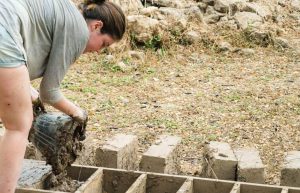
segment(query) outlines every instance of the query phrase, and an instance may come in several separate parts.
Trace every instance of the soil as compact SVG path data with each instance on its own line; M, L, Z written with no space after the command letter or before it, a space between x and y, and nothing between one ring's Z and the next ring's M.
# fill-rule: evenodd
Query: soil
M50 188L48 190L60 191L69 192L73 193L74 192L85 182L82 182L72 179L69 177L67 177L65 173L61 173L60 175L56 175L52 174L50 178L50 185L49 183Z
M150 48L129 46L125 49L107 50L103 53L84 54L71 68L61 85L62 90L66 97L88 111L89 117L88 136L85 142L85 151L77 160L78 164L89 165L94 165L93 159L94 149L104 143L106 139L118 133L138 135L140 145L140 157L160 134L176 135L182 137L181 156L181 174L197 176L201 175L201 170L203 147L206 142L213 141L227 142L235 148L252 147L258 149L263 162L266 166L266 184L280 184L280 171L284 161L284 153L289 151L300 150L300 78L299 58L300 48L279 49L274 46L261 47L246 39L242 30L228 28L221 23L209 25L206 29L203 25L196 23L189 23L189 28L184 33L191 29L201 33L201 40L191 45L180 45L176 38L170 46L155 50ZM292 18L287 6L285 12L279 12L283 16L281 22L276 23L269 21L271 29L278 29L282 36L292 42L300 37L300 20ZM215 44L221 41L226 41L236 48L245 48L253 50L253 54L248 55L237 52L218 52ZM143 59L139 59L129 56L127 49L143 53ZM272 0L260 0L261 3L276 5L278 1ZM128 69L123 69L117 64L121 61L127 65ZM108 62L107 57L109 53L114 59ZM38 80L34 86L38 87Z

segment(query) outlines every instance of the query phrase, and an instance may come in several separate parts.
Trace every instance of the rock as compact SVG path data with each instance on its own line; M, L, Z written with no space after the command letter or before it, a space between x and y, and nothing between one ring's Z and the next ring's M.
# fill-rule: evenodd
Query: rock
M246 29L250 27L256 27L261 26L263 21L261 17L255 13L245 12L239 12L234 15L234 19L235 19L237 24L239 28L244 29Z
M278 5L283 6L281 7L286 7L288 4L287 0L278 0Z
M115 59L113 55L109 54L110 55L106 55L104 58L105 61L107 62L111 62Z
M205 16L204 18L204 22L208 24L214 24L220 21L221 15L217 14L213 14L211 15Z
M195 19L199 21L199 22L203 22L203 15L201 9L197 6L193 6L189 8L188 7L185 11L185 14L189 16L189 20L191 20L195 21Z
M153 17L158 11L158 7L150 6L151 7L147 7L140 10L140 14L143 15L150 17Z
M147 0L148 3L157 5L161 7L165 7L180 8L184 8L187 3L186 4L185 0Z
M300 23L300 11L299 13L297 12L293 12L288 15L288 16L293 19L296 20L298 20L298 23Z
M160 8L159 9L160 13L165 16L171 18L175 19L184 18L182 17L187 18L186 14L185 16L186 9L182 9L167 7L162 7Z
M130 34L134 36L135 41L142 43L144 43L151 40L153 37L154 36L160 33L161 27L160 28L160 23L157 19L153 19L142 15L133 15L127 17L128 21L128 27Z
M218 48L220 52L225 52L233 50L232 49L232 45L230 43L226 42L221 42L218 44Z
M130 66L126 64L122 61L119 62L115 65L118 66L122 72L124 72L130 70Z
M215 10L216 10L222 13L230 13L230 15L234 15L233 14L237 9L237 4L239 3L246 2L246 0L215 0L215 2L214 6Z
M250 56L255 54L255 50L250 48L243 48L245 49L241 49L237 52L240 53L242 55L246 56Z
M199 41L201 38L199 33L195 31L188 31L184 36L184 42L189 43L187 44L192 44Z
M245 31L245 35L248 40L249 41L258 45L262 46L263 47L267 47L271 42L272 44L273 39L272 38L272 33L271 35L270 31L262 29L250 29Z
M129 51L128 54L130 57L138 59L142 61L144 61L145 55L143 52L133 51Z
M207 11L206 10L208 6L207 4L203 2L199 2L198 5L199 8L203 13Z
M243 7L241 11L248 12L256 13L257 14L263 18L267 20L271 18L272 16L272 12L269 7L255 2L247 2L244 7Z
M300 39L295 38L290 40L290 45L292 49L296 54L300 56Z
M202 0L202 2L208 5L213 6L215 2L215 0Z
M114 3L115 3L120 6L125 13L126 15L130 15L135 14L139 12L140 11L138 10L143 8L143 6L140 0L110 0Z
M296 11L300 11L300 0L292 0L291 3L292 8Z
M281 49L285 49L290 47L289 42L288 40L281 37L276 37L278 38L274 38L274 46L277 48Z
M216 24L226 29L230 29L237 30L238 28L237 24L236 24L235 20L231 19L229 21L228 17L224 16L226 17L221 17L219 22Z
M186 30L188 21L188 17L185 13L186 9L168 8L163 7L159 9L160 13L164 16L165 19L161 21L161 26L162 26L166 29L176 33Z

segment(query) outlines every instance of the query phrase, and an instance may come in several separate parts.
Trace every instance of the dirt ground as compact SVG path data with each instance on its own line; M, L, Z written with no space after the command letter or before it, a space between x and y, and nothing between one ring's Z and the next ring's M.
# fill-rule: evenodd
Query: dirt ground
M88 111L90 120L88 126L88 137L85 144L103 143L105 139L118 133L134 134L139 137L141 155L160 134L170 134L182 137L181 156L181 174L198 176L201 172L202 149L205 142L212 141L228 142L234 147L254 147L258 149L266 168L266 182L270 184L279 184L279 176L284 157L284 152L300 149L300 58L291 50L284 51L275 48L271 45L266 48L244 44L238 46L249 47L255 50L255 54L246 56L238 53L219 53L211 46L204 46L203 42L185 46L173 43L169 48L155 50L140 47L133 49L144 53L144 60L128 57L125 51L107 51L100 53L83 55L71 69L68 73L62 85L63 91L67 97ZM225 31L215 31L220 39L225 38L237 45L241 42ZM286 35L291 38L300 38L299 31L288 32L288 27ZM131 68L123 70L117 65L117 61L122 61ZM108 53L112 54L116 62L108 62L104 59ZM84 154L88 157L82 158L81 164L90 164L90 155Z
M116 71L102 63L104 54L98 55L94 54L83 56L73 68L64 81L64 94L88 111L90 118L87 143L92 141L101 143L108 137L118 133L125 133L138 135L143 153L159 134L170 134L179 136L183 138L181 158L182 162L182 174L195 175L200 174L201 151L205 142L213 140L228 142L234 147L240 147L249 146L258 148L263 159L263 163L267 165L267 182L271 184L278 184L280 167L283 162L284 152L299 149L300 145L300 93L299 89L300 81L300 73L299 60L284 53L278 52L272 49L258 48L256 55L244 57L236 55L215 54L205 50L198 50L194 46L186 47L177 46L167 52L163 57L155 52L146 50L145 62L138 65L136 69L126 72Z

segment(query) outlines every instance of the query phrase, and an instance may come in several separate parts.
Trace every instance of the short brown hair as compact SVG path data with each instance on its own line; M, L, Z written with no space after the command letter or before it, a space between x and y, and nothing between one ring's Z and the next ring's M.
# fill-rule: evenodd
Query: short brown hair
M113 39L118 40L122 39L123 36L125 32L126 26L126 21L125 16L122 10L119 6L114 3L110 2L106 0L86 0L78 7L81 9L83 16L86 20L91 19L100 20L103 22L103 26L101 32L107 34L111 35Z

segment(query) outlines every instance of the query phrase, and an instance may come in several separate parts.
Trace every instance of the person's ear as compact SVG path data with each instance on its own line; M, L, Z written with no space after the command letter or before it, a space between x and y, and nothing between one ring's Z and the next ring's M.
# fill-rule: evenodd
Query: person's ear
M103 22L101 20L97 20L95 23L94 28L95 26L95 30L99 31L100 33L103 26Z

